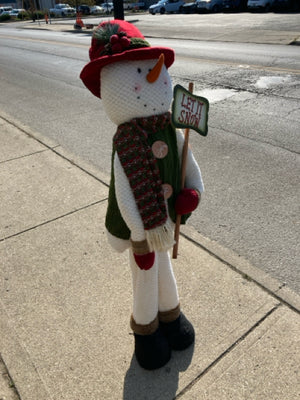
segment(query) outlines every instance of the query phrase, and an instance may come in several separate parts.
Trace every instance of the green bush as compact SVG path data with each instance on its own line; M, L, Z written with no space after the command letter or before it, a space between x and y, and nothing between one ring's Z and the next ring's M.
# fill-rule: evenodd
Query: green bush
M0 22L2 22L7 21L11 19L11 16L8 14L3 14L5 15L0 15Z
M40 10L36 10L34 11L29 13L30 20L31 18L33 21L38 20L44 19L44 17L46 13L46 11Z
M18 19L23 20L29 19L29 13L25 11L23 11L19 13L17 17Z

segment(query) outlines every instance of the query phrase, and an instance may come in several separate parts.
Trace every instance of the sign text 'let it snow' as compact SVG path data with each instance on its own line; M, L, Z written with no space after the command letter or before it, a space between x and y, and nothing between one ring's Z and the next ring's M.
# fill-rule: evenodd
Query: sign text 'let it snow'
M204 136L208 135L207 134L207 127L209 104L208 100L204 97L196 96L191 93L183 87L177 84L174 89L174 98L172 106L172 121L176 128L189 128L194 130Z

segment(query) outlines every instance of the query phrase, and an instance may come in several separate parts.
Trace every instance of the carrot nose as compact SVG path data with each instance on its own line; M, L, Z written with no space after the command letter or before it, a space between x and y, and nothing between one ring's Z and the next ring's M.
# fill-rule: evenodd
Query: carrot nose
M149 83L154 83L158 78L161 72L162 68L164 64L164 54L162 53L159 58L157 62L151 71L147 74L146 78Z

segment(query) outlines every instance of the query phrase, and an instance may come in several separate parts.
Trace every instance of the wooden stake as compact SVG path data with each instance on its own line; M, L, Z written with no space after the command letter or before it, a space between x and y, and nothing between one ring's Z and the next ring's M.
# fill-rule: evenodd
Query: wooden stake
M187 155L188 151L189 137L189 128L186 128L184 134L184 143L182 151L181 173L181 190L184 188L186 173ZM177 215L176 218L176 222L174 236L175 243L173 247L173 256L172 254L173 259L177 259L179 240L180 229L181 219L181 215ZM190 93L193 93L193 83L191 82L189 83L189 87L188 89Z

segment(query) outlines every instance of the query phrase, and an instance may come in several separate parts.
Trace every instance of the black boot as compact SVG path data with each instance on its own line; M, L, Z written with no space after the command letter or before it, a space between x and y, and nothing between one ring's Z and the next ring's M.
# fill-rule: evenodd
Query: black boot
M181 311L178 318L171 322L160 322L160 327L162 331L166 337L172 349L177 350L183 350L187 348L194 343L195 338L195 334L194 329L191 323L187 319Z
M152 370L163 367L171 358L171 350L168 342L166 338L162 333L160 327L153 333L149 335L141 335L134 333L135 341L135 354L138 362L140 366L148 370Z

